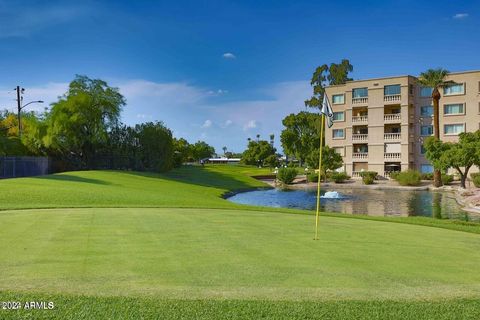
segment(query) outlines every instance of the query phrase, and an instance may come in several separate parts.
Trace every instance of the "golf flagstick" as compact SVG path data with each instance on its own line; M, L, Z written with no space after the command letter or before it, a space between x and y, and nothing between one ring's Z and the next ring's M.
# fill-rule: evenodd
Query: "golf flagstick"
M322 153L323 143L323 134L324 120L325 114L323 113L321 114L320 139L319 160L319 169L317 187L317 197L316 210L315 231L315 235L314 240L318 240L318 226L319 222L320 200L321 178Z

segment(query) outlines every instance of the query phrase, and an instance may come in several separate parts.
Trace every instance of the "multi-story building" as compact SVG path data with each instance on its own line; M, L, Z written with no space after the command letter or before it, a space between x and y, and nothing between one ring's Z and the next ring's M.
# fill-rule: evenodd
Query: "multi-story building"
M343 156L345 172L353 177L358 177L361 171L376 171L379 175L387 177L391 171L415 169L425 173L434 171L432 166L424 156L423 142L426 137L433 135L433 130L431 88L424 88L417 83L417 78L413 76L392 77L350 81L343 85L327 86L326 91L334 112L334 122L332 127L326 129L326 144L333 148ZM475 131L480 128L480 71L449 73L448 79L456 83L441 90L440 108L440 138L444 141L457 141L459 133Z

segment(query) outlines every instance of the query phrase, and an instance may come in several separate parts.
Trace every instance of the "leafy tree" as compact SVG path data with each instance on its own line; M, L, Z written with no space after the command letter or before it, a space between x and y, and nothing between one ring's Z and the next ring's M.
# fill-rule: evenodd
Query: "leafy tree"
M343 161L341 155L336 152L335 149L331 148L328 146L324 146L322 149L322 164L321 173L322 177L326 178L326 172L335 170L343 166ZM309 167L313 168L318 169L319 163L319 150L317 146L317 149L313 149L309 155L307 159L307 163Z
M265 160L271 155L275 155L276 149L270 145L267 141L263 140L258 141L250 141L247 148L244 152L241 159L242 163L250 165L264 165Z
M459 134L459 143L445 143L445 150L441 156L441 160L449 167L454 168L460 176L461 180L461 187L466 189L466 179L468 176L469 169L474 165L480 165L480 158L479 154L480 146L480 130L474 133L471 132Z
M434 137L440 140L439 110L439 102L441 97L439 89L449 85L453 83L452 81L447 81L446 78L450 72L444 69L439 68L437 69L429 69L425 72L421 73L419 78L418 83L425 87L432 88L433 111L434 129ZM441 168L434 165L434 186L439 188L442 184L441 177Z
M300 162L301 166L314 148L318 149L320 141L319 127L320 123L320 115L318 114L307 112L301 112L297 114L290 114L281 121L285 127L281 134L280 138L282 146L285 152L290 155L294 155Z
M56 151L61 155L73 155L80 159L83 165L88 168L92 167L95 149L106 142L107 138L108 130L117 125L122 108L125 104L125 99L119 92L117 88L109 87L105 81L95 79L91 79L85 76L78 76L70 83L68 91L56 102L52 104L52 107L47 119L48 128L45 140L46 145Z
M424 141L423 145L425 149L425 157L435 168L439 168L439 170L444 171L448 169L449 165L442 156L449 147L450 146L444 143L436 137L429 137Z
M267 156L264 161L264 165L269 167L270 168L274 168L279 166L280 164L280 163L277 156L274 154Z
M173 167L173 140L171 131L160 122L150 122L142 124L136 125L135 129L136 129L138 138L139 148L141 152L141 159L143 166L146 170L161 172L169 170Z
M353 79L348 77L348 74L353 71L353 67L347 59L343 59L340 64L331 63L330 66L326 64L317 67L312 76L310 83L313 88L313 94L311 98L305 101L305 107L318 108L322 105L324 92L327 85L336 85L343 84Z
M179 159L180 164L185 162L189 162L194 161L193 152L193 147L187 140L183 138L179 138L179 139L174 138L173 141L174 151Z
M215 154L215 150L214 148L203 141L199 141L192 145L192 155L194 159L198 161L205 158L209 158L213 156Z

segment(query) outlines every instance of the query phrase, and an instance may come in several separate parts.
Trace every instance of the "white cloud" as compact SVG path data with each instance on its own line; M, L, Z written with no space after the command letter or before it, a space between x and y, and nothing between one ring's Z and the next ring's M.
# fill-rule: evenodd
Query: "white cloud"
M227 52L222 55L224 57L222 58L229 59L235 59L236 57L233 53Z
M226 120L223 126L225 128L230 127L228 126L232 125L233 121L228 119L229 120Z
M206 120L205 121L201 127L202 128L210 128L212 125L212 121L208 119Z
M32 101L41 100L45 102L42 104L31 104L26 107L25 111L34 111L41 112L52 103L57 101L59 96L61 96L68 90L68 83L47 83L46 85L31 87L25 87L24 98L24 105ZM0 89L0 109L5 109L16 112L16 91L11 88L4 87Z
M82 5L60 4L49 5L42 4L38 5L12 1L1 2L0 3L0 13L1 17L0 24L0 38L13 37L25 37L38 32L45 28L60 25L88 15L94 14L95 10L91 10Z
M454 19L463 19L468 17L470 15L467 13L458 13L454 15L453 18Z
M256 120L251 120L249 121L244 125L243 129L246 131L250 129L252 129L257 128L257 124Z
M151 115L143 114L138 114L137 113L136 118L144 120L147 119L151 119L152 117Z
M213 96L218 96L223 95L228 93L228 90L219 89L215 91L213 90L211 90L207 91L207 94Z

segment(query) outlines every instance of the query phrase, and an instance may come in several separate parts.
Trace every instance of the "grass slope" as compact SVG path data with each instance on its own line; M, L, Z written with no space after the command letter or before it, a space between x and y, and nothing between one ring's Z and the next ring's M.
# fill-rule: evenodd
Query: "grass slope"
M224 201L219 196L225 192L265 185L247 176L260 173L255 167L207 166L203 168L184 168L162 175L109 171L68 173L38 178L5 180L0 183L0 217L2 251L0 257L0 301L53 300L57 306L54 311L0 310L0 318L113 319L169 318L174 319L196 318L200 319L235 318L294 319L318 318L339 319L478 319L480 303L480 236L476 234L405 224L324 216L321 220L321 240L312 242L312 216L284 214L268 209L256 211ZM59 209L7 210L11 209L59 207ZM466 228L479 226L459 225Z
M267 186L263 183L250 177L249 175L269 173L269 169L260 169L244 166L206 166L204 167L184 167L165 174L146 173L123 171L84 171L63 173L38 177L3 180L0 184L0 209L74 207L192 207L217 208L234 207L237 206L220 198L223 193L231 191Z

